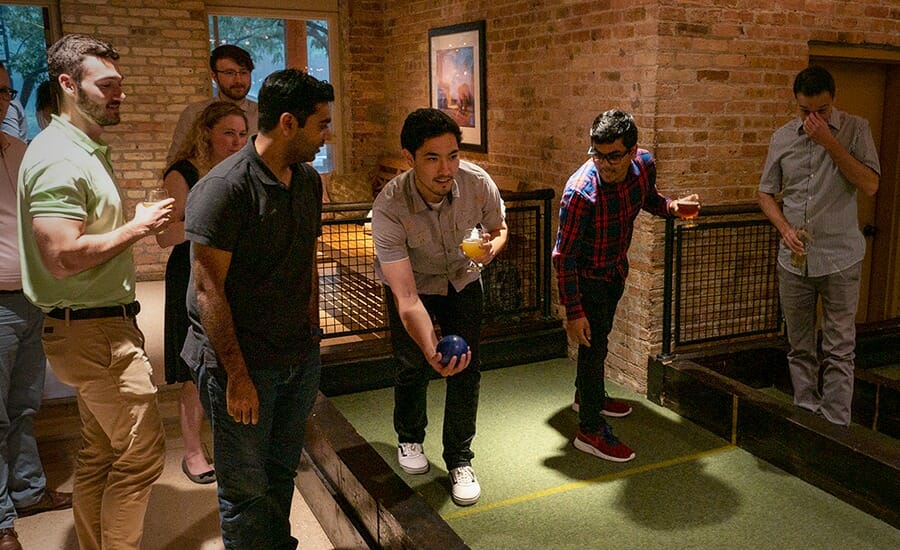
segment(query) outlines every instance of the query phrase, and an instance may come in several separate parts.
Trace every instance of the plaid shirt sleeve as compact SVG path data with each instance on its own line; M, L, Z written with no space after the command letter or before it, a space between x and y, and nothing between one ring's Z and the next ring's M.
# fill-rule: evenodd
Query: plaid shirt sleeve
M578 244L591 220L591 213L594 207L592 202L583 191L582 181L574 177L565 188L561 201L557 239L552 254L552 262L557 271L560 302L566 309L567 318L571 320L584 317L585 313L582 308L578 276L578 265L579 249Z
M636 159L641 167L639 178L643 187L647 190L642 208L649 213L661 217L673 217L673 215L669 210L670 199L660 194L656 186L656 171L655 162L650 153L640 149Z

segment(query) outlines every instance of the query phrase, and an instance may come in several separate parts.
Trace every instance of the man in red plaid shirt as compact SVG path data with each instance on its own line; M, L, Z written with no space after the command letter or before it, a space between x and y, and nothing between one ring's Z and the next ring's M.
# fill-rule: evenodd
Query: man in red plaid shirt
M623 417L631 413L631 405L607 397L604 382L604 366L610 333L618 301L622 296L628 271L627 253L632 237L634 221L641 209L661 217L677 216L679 202L660 195L656 188L656 167L650 152L637 147L638 132L633 116L622 111L610 110L598 116L592 124L589 158L568 180L562 195L557 239L552 255L558 278L560 301L566 308L568 336L579 344L574 409L579 412L579 429L573 444L577 449L610 461L625 462L634 459L635 453L615 437L603 416ZM699 198L693 195L682 200Z

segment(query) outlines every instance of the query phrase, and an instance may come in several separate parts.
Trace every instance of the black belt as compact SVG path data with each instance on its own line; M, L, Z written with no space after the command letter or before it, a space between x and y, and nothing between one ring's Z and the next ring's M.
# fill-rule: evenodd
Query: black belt
M79 320L105 318L119 317L124 318L134 318L140 312L140 304L136 301L131 303L122 305L103 307L78 309L62 308L55 308L46 314L50 317L58 319L66 319L68 313L68 319L73 320Z
M19 290L0 290L0 294L20 294L24 291L21 289L17 289Z

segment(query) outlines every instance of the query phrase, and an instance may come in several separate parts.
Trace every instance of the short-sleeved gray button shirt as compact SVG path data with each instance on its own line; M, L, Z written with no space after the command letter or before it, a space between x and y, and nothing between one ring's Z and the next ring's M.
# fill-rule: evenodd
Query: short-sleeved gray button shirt
M858 227L857 204L857 189L845 178L824 148L811 140L803 130L801 118L797 117L776 131L771 138L768 154L759 185L760 192L771 194L782 192L783 212L788 222L797 227L805 224L813 237L808 249L807 275L811 277L828 275L845 269L862 260L865 254L865 241ZM867 119L833 109L828 123L832 133L853 157L880 174L880 166L871 131ZM790 263L790 250L781 243L778 263L793 274L804 274Z
M499 227L505 219L505 208L497 186L486 172L477 165L461 160L450 195L436 209L425 202L416 188L414 170L410 170L394 178L380 192L373 205L372 232L376 253L375 271L386 285L381 265L409 258L414 274L418 294L447 295L448 281L458 291L479 278L479 274L466 271L468 260L459 247L468 230L480 223L487 231Z

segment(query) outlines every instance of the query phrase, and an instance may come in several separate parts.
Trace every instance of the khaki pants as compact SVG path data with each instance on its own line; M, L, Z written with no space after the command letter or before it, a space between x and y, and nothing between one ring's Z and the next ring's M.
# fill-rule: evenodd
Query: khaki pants
M822 415L833 424L850 425L854 384L856 327L855 320L859 298L861 262L842 271L821 277L804 277L789 272L782 267L778 266L779 290L790 348L788 359L794 394L794 405ZM817 304L820 299L823 313L821 350L817 345Z
M47 317L44 324L43 339L46 356L59 380L76 388L83 444L78 456L73 493L75 528L81 550L139 549L142 536L144 519L152 484L161 475L164 465L165 439L156 399L156 388L151 379L151 366L143 347L144 339L133 318L114 318L65 321Z

